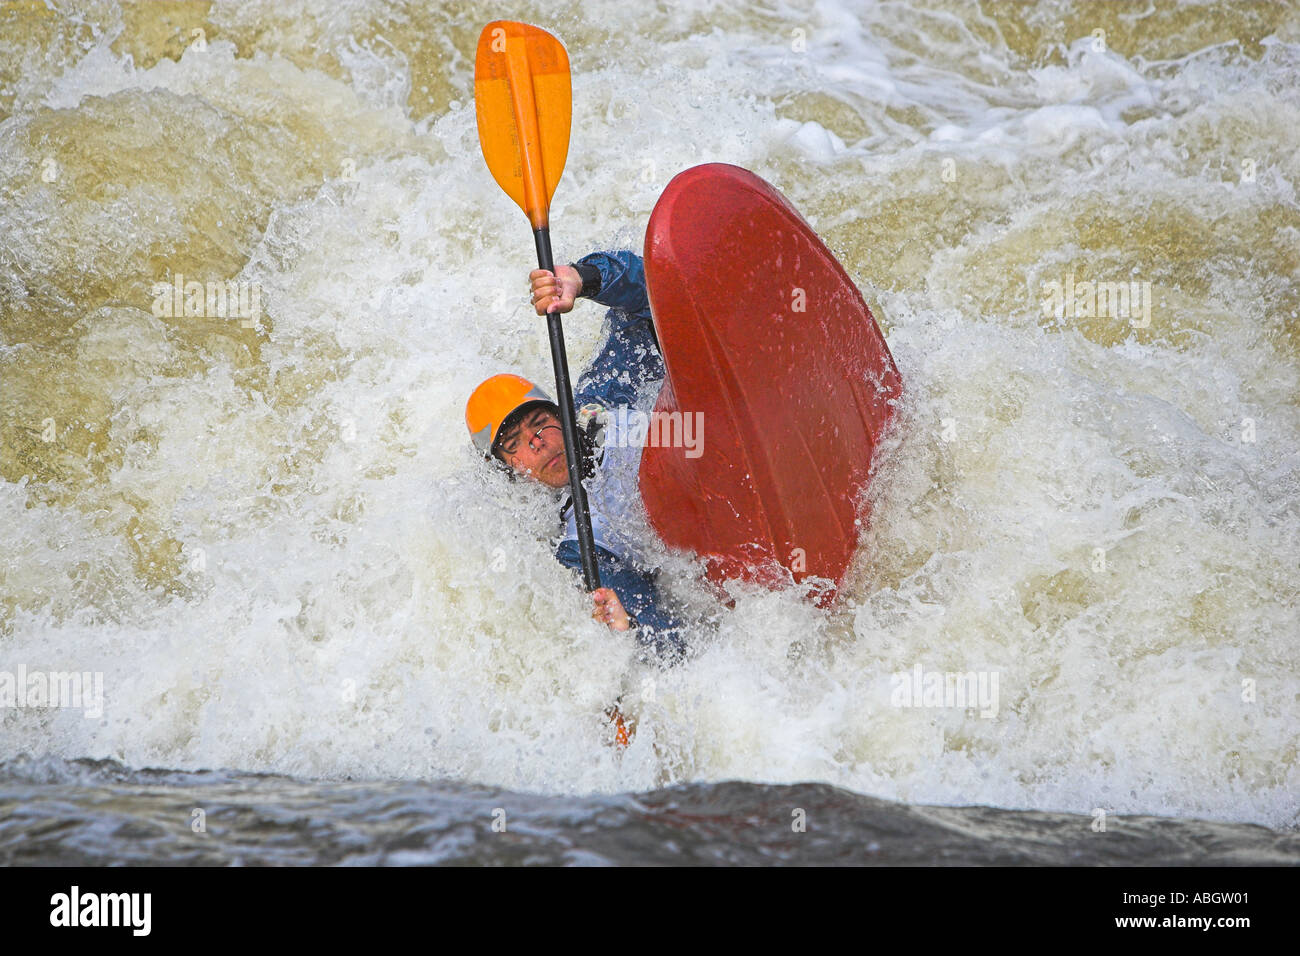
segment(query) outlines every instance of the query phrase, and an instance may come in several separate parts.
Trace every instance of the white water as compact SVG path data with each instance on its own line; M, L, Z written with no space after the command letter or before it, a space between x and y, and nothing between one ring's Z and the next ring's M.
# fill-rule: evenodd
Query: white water
M552 792L628 791L688 780L825 781L901 801L1169 814L1292 825L1296 822L1300 499L1296 356L1300 27L1295 15L1189 7L1143 17L1093 5L1001 13L864 4L642 8L424 10L361 3L182 5L174 23L100 3L71 18L6 20L5 62L27 61L6 84L0 143L0 316L3 320L0 669L103 671L106 716L24 708L1 713L0 760L21 753L115 758L131 766L226 767L312 776L455 779ZM485 476L466 440L462 408L474 384L500 369L548 378L545 330L526 306L527 222L492 182L479 156L471 91L472 47L481 23L498 14L541 22L566 41L574 66L574 142L552 213L557 259L638 244L655 197L677 170L720 160L755 169L799 205L866 290L905 378L907 403L873 491L875 519L843 604L828 616L789 595L742 593L733 613L713 609L682 560L668 564L673 590L720 625L697 633L698 658L643 685L630 641L586 620L585 598L548 550L549 501ZM150 284L174 275L258 283L264 315L256 332L228 319L155 319ZM892 673L997 671L999 713L891 707ZM1043 316L1042 283L1149 280L1153 321ZM602 708L625 689L640 732L623 756L608 747ZM600 310L586 303L566 323L575 368L597 344ZM164 56L202 24L207 47Z

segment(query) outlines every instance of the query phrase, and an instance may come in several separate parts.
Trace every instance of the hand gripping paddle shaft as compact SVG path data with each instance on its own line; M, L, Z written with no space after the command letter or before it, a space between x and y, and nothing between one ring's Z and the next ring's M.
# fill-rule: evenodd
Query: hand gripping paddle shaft
M520 22L495 21L484 27L478 42L475 64L475 95L478 129L483 155L495 180L528 216L533 229L540 268L555 273L549 234L549 204L567 157L571 117L571 84L568 57L561 43L544 30ZM578 437L560 315L557 311L546 316L584 579L588 591L601 587L586 495L581 480Z

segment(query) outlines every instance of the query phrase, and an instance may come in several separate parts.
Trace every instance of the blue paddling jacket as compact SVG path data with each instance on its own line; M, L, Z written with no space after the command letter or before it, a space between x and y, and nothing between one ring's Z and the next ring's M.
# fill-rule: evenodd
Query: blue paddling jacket
M638 481L644 433L629 440L628 417L650 414L666 372L651 319L642 259L633 253L622 251L592 253L574 264L583 280L582 295L610 308L605 317L605 342L577 382L574 398L579 409L595 404L602 410L597 420L604 423L591 449L596 473L585 482L601 585L613 589L636 622L635 633L640 643L670 661L685 652L683 625L661 599L656 583L657 572L649 567L636 542L635 529L647 532ZM582 569L571 498L566 498L560 514L565 526L556 550L557 559L568 568Z

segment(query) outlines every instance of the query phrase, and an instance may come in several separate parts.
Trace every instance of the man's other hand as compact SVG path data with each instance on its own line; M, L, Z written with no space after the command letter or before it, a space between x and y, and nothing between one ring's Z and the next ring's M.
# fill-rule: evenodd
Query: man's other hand
M630 625L630 618L617 595L612 589L603 587L591 592L594 608L592 618L606 624L612 629L622 631L629 629Z

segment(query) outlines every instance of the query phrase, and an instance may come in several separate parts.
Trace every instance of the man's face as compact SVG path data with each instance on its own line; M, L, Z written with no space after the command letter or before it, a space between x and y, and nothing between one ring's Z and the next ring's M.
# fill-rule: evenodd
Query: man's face
M553 488L562 488L568 484L568 469L562 430L558 416L544 407L537 407L527 412L520 421L502 434L497 445L498 456L516 472Z

